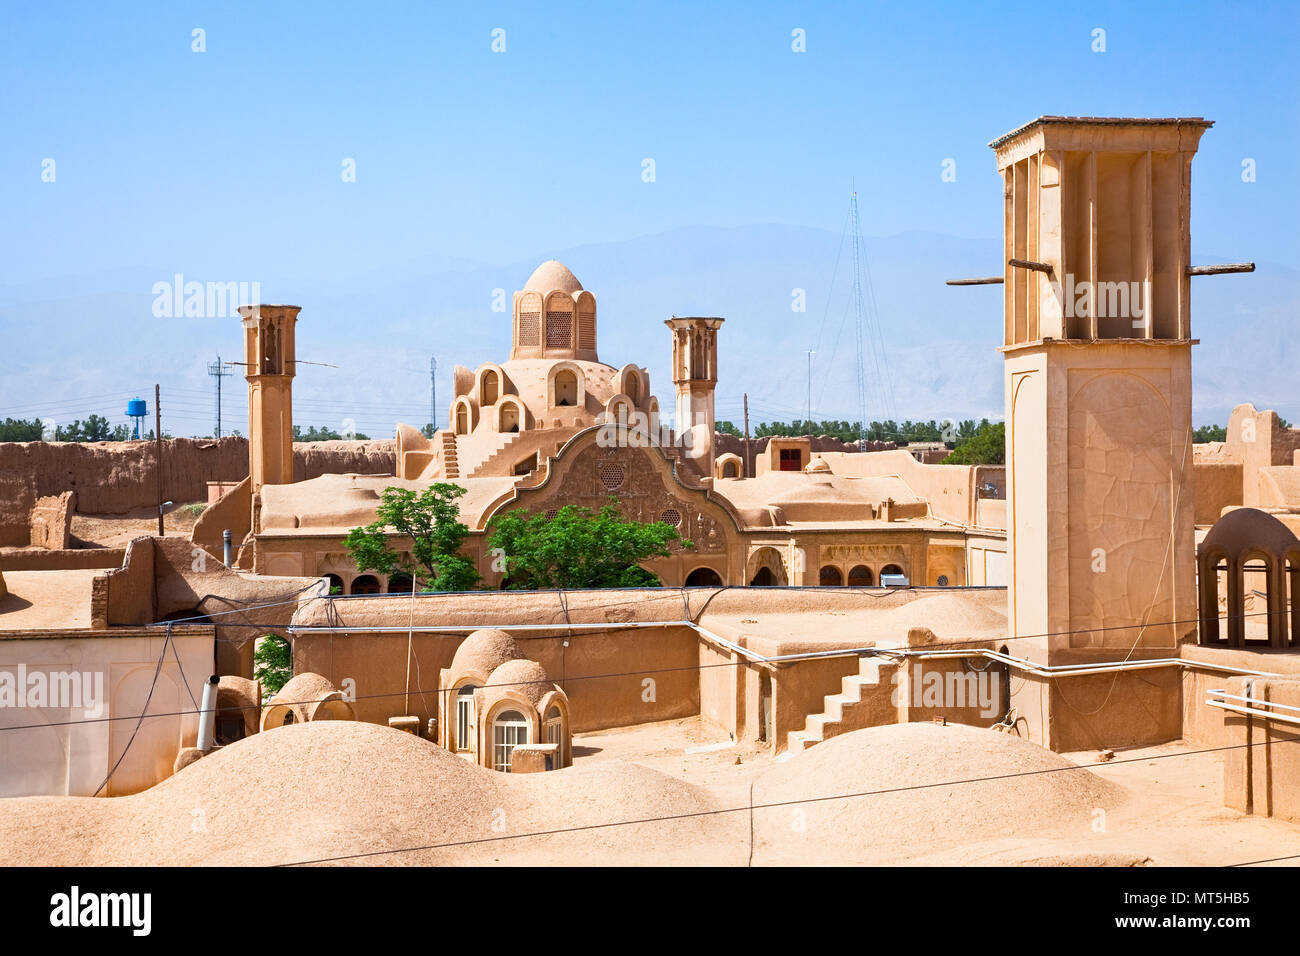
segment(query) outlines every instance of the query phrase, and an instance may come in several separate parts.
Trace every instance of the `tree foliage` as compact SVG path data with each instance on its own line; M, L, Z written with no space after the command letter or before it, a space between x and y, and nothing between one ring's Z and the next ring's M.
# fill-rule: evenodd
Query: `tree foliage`
M75 420L69 425L56 427L54 437L56 441L66 442L126 441L130 435L130 429L125 425L112 426L105 417L92 413L85 421Z
M275 635L268 634L257 640L253 657L254 665L254 678L261 682L264 695L268 696L276 694L292 676L292 652L288 641Z
M459 519L458 499L466 493L465 488L449 483L436 483L421 492L391 486L383 490L375 523L350 530L345 540L345 546L361 571L374 570L390 575L399 570L410 574L432 591L463 591L475 587L481 579L472 561L459 553L470 531ZM410 542L409 552L396 550L390 542L390 530Z
M1193 439L1193 443L1224 442L1227 438L1227 434L1226 427L1217 425L1204 425L1194 429Z
M16 419L9 417L0 422L0 442L17 442L38 441L42 439L43 433L43 427L41 421L37 419L27 420Z
M1005 424L1001 422L994 424L985 419L981 423L975 433L963 441L958 442L956 449L942 460L944 464L989 465L1005 464Z
M489 524L490 546L502 557L509 590L641 587L658 586L661 582L655 574L639 566L647 558L669 556L669 546L675 542L692 548L692 542L682 539L673 526L664 522L642 523L623 517L616 498L612 498L598 513L581 506L565 505L552 517L519 509L494 517Z
M295 424L292 428L293 442L306 442L336 440L342 440L346 437L338 431L324 427L310 426L304 431L301 426ZM356 432L352 437L353 440L369 440L369 436Z
M876 442L891 441L903 445L916 442L946 442L950 447L975 436L981 424L972 419L959 422L946 421L871 421L863 433L866 440ZM857 441L859 423L842 420L796 420L789 422L759 423L754 437L781 436L830 436L849 443Z

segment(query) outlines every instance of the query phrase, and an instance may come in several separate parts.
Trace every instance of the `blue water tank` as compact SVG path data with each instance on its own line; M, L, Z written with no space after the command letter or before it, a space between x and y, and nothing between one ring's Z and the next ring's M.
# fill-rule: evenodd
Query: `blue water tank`
M128 401L126 413L127 417L143 417L147 415L147 404L145 400L136 398Z

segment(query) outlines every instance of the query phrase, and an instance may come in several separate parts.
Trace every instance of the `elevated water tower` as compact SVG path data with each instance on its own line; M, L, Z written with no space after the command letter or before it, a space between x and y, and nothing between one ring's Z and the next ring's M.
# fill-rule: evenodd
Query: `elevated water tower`
M127 417L133 419L135 423L132 438L135 439L140 439L140 429L142 421L146 418L148 413L146 401L137 397L128 401L126 412Z

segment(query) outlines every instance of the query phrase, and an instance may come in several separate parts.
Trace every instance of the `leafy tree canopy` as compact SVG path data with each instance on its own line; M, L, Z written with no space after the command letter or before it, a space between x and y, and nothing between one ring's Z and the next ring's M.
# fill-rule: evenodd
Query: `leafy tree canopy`
M27 420L16 419L9 417L0 422L0 442L17 442L38 441L42 439L43 429L41 421L37 419Z
M293 442L305 442L335 440L343 440L345 436L338 431L324 427L309 426L305 432L301 426L295 424L292 428ZM369 440L369 436L357 432L351 437L355 440Z
M413 490L394 487L384 488L377 511L377 520L366 526L352 529L345 539L345 546L361 571L374 570L390 575L399 570L410 574L432 591L465 591L477 586L480 577L472 561L458 553L470 531L459 519L458 499L466 493L464 488L451 483L435 483L418 494ZM393 548L389 529L410 543L409 553Z
M624 517L617 505L619 500L613 497L598 513L581 506L565 505L552 517L519 509L494 517L489 524L490 546L502 557L509 590L641 587L659 586L658 576L639 566L647 558L669 556L669 546L675 542L693 548L692 542L682 539L672 525L664 522L641 523Z
M275 635L268 634L257 640L254 655L254 677L261 682L264 695L268 697L277 693L292 676L292 652L288 641Z
M987 420L982 421L975 433L963 441L959 441L955 450L942 460L944 464L989 465L1005 463L1005 424L1001 422L994 424Z

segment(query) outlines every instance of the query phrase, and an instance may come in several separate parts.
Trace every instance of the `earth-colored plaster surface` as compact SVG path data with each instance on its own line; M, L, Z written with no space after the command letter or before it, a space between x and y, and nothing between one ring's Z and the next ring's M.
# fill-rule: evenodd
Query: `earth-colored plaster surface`
M0 801L0 864L273 864L400 850L348 861L372 864L743 864L750 861L750 784L755 803L792 803L753 810L754 864L965 862L1225 863L1276 855L1296 829L1273 821L1245 818L1218 805L1213 759L1203 755L1158 759L1172 748L1144 751L1152 760L1075 770L1067 760L1021 740L988 731L923 723L876 728L844 735L784 762L728 747L686 755L685 746L706 746L708 732L697 722L685 721L575 739L575 767L549 773L512 776L484 770L410 735L365 723L331 722L287 726L239 742L198 761L148 792L113 800L34 797ZM1098 810L1106 813L1106 833L1092 830ZM1010 774L1001 781L965 783L955 781ZM895 792L815 801L882 789ZM205 826L193 827L197 808Z

